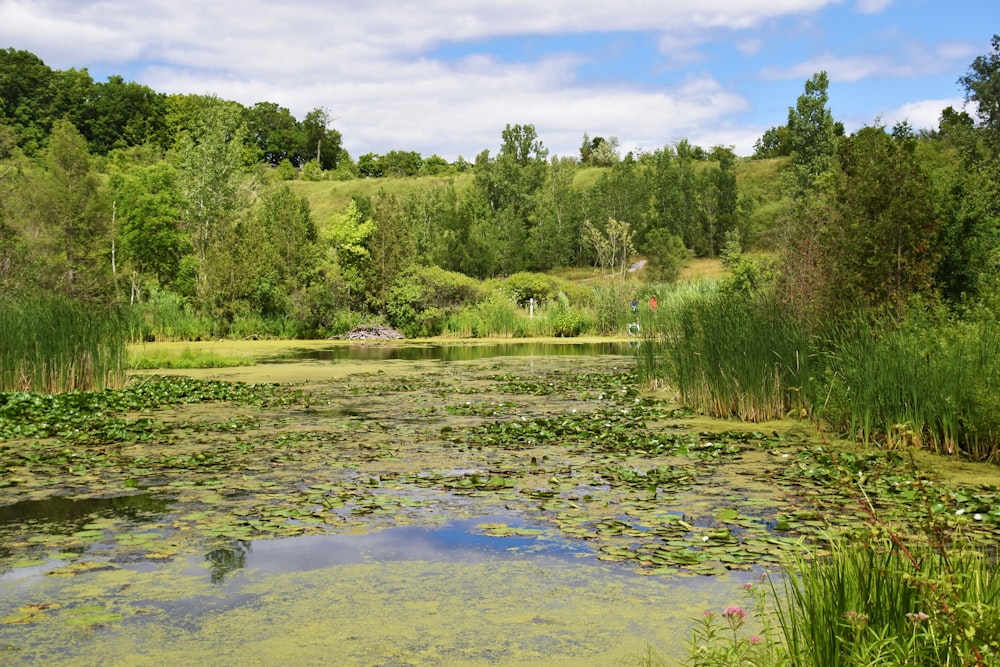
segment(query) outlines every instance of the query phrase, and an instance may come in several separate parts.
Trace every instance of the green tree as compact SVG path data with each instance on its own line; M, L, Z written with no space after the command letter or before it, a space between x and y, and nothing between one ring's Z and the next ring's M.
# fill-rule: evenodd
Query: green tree
M412 265L415 258L416 250L404 208L399 198L380 190L372 199L372 217L373 229L371 234L367 239L366 245L370 258L367 269L365 282L368 289L368 299L373 309L384 312L388 289L400 274Z
M332 215L321 234L320 243L326 250L326 267L323 279L331 293L343 295L341 306L349 310L355 302L362 303L360 297L364 292L364 276L370 261L370 254L367 246L368 240L374 232L374 223L365 217L357 202L352 199L344 213Z
M588 220L583 223L587 242L593 247L598 258L598 263L603 269L605 276L624 281L631 259L635 252L633 241L634 232L628 222L620 221L610 218L602 231Z
M528 241L529 251L528 255L529 269L536 271L543 271L562 266L572 266L582 258L581 233L584 215L582 197L572 185L577 170L573 159L553 157L550 162L546 184L542 192L536 214L538 223L531 229Z
M50 131L53 118L52 109L54 89L52 83L55 74L39 57L27 51L8 48L0 51L0 116L18 137L18 143L26 155L33 156L39 153L46 144L46 139Z
M111 243L107 233L111 212L98 175L93 168L85 139L70 121L61 120L54 123L45 162L46 170L35 176L27 186L25 193L29 200L37 223L38 238L42 239L51 263L51 287L71 297L93 299L106 295L110 289L108 255Z
M195 255L199 263L199 283L205 283L205 264L211 247L220 240L219 229L225 229L237 211L243 208L240 188L247 158L243 141L245 130L241 124L241 111L238 107L216 99L215 103L201 106L196 119L189 120L190 129L182 132L173 155L173 159L184 204L181 220L191 237Z
M832 114L827 105L829 80L826 72L819 72L805 83L805 92L798 97L795 107L789 108L787 125L790 151L793 157L795 190L800 194L814 188L817 177L829 170L832 164L835 150L835 125Z
M115 75L108 78L107 82L95 85L87 105L90 110L88 121L81 129L93 153L103 155L115 148L152 144L163 149L168 148L172 138L167 135L166 116L166 97L141 84L126 81L120 76Z
M801 255L784 267L785 278L799 280L789 286L789 291L810 295L813 303L807 307L818 317L866 309L876 311L891 307L899 311L914 294L932 294L940 257L939 237L941 222L935 213L930 179L915 157L916 139L902 126L891 136L880 125L863 129L839 144L829 187L809 200L803 216L813 222L791 245L796 248L812 247L810 255Z
M958 80L965 89L965 100L976 104L976 114L980 119L995 157L1000 155L1000 35L994 34L991 41L992 52L977 57L970 66L969 71Z
M259 102L244 112L244 119L247 129L247 139L255 144L260 151L264 161L272 165L278 165L287 159L293 166L301 168L310 159L315 158L315 149L310 153L305 153L306 140L303 130L289 110L272 102Z
M753 159L764 159L787 156L791 155L792 151L788 127L783 125L769 128L755 143L754 150Z
M138 167L114 174L110 180L116 209L116 221L123 259L133 270L133 296L138 297L142 277L152 277L160 286L168 286L178 275L181 259L191 248L190 238L180 227L183 200L177 182L177 171L170 162L161 162L149 167Z
M341 148L342 138L340 132L330 127L332 119L328 110L318 108L308 112L301 124L304 143L302 154L307 157L307 161L315 159L324 170L333 170L337 168Z

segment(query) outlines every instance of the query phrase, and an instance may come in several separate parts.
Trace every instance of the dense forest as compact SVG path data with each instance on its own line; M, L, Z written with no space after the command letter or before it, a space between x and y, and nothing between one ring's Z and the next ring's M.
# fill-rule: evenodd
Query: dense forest
M901 315L915 304L951 317L995 312L1000 258L1000 38L994 36L992 52L976 58L960 81L971 111L943 108L937 130L917 132L904 123L888 128L877 121L849 135L829 111L826 73L813 75L783 121L759 138L754 156L742 159L726 146L702 148L683 140L648 153L620 155L616 138L584 136L578 156L551 156L532 125L509 125L501 130L499 148L453 162L405 150L351 157L344 149L327 110L317 108L300 121L275 103L242 104L205 95L166 95L116 76L96 83L85 69L56 71L28 51L0 50L0 289L9 298L54 294L104 306L128 305L145 315L147 338L241 335L326 336L340 333L364 318L385 320L412 335L442 333L457 310L502 297L517 305L529 298L595 313L582 328L611 333L619 321L600 312L630 300L624 292L605 295L553 277L575 267L607 279L623 278L632 262L645 258L642 281L668 285L690 257L720 257L732 271L727 284L737 291L779 293L785 306L806 320L822 321L860 308ZM336 187L353 194L348 204L320 218L317 204ZM190 322L171 330L164 322Z

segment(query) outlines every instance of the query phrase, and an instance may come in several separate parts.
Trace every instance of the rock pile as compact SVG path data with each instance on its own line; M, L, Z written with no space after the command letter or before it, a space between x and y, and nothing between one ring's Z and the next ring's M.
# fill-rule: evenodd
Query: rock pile
M375 325L360 325L351 330L344 338L351 340L400 340L405 338L400 332L390 327Z

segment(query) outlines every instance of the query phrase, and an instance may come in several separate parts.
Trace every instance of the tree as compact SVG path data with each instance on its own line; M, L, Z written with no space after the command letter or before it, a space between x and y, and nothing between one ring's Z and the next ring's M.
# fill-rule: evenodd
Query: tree
M753 159L764 159L788 156L791 154L792 150L790 143L789 128L783 125L769 128L755 143L754 150Z
M365 282L369 290L368 296L370 304L376 309L381 311L385 309L387 291L397 276L411 265L415 257L415 245L403 207L398 197L388 194L381 189L372 200L372 220L374 227L366 243L370 258Z
M827 108L829 79L826 72L819 72L806 82L804 93L798 97L795 107L789 107L787 127L789 138L789 147L793 156L795 189L799 194L814 189L817 176L830 170L833 159L835 147L835 125L831 111Z
M800 234L787 245L791 249L809 248L808 254L788 255L783 271L790 294L810 295L812 303L806 306L819 318L864 309L876 311L889 307L899 310L915 294L931 294L941 255L939 241L941 222L935 214L931 183L915 156L915 137L904 127L898 127L892 136L880 126L866 127L841 142L838 148L829 186L809 199L801 217L813 224L800 227Z
M629 223L609 218L606 227L603 231L592 224L589 220L584 222L584 227L587 241L591 244L597 255L599 264L602 268L606 276L623 280L629 267L630 258L636 252L633 243L633 232Z
M259 102L244 112L244 119L248 134L247 138L257 146L265 162L272 165L278 165L287 159L291 165L301 168L309 159L315 158L315 149L308 153L304 152L306 145L305 136L297 121L288 109L271 102Z
M182 256L191 249L190 237L180 228L183 200L177 184L177 172L171 163L162 162L149 167L138 167L114 174L111 181L116 210L116 219L123 260L133 268L133 296L137 298L141 276L152 277L162 286L167 286L177 277Z
M29 157L38 154L46 144L46 138L50 132L52 120L53 71L38 57L27 51L8 48L0 51L0 115L17 136L21 148Z
M315 159L324 170L331 170L336 169L340 153L342 140L340 132L329 127L332 120L328 110L318 108L308 112L301 124L304 139L303 154L309 160Z
M976 113L987 130L994 136L994 140L1000 139L1000 35L995 34L991 39L992 52L988 54L979 56L973 61L968 72L959 79L959 83L965 88L966 94L965 98L967 103L973 101L976 105Z
M37 220L37 236L47 248L54 263L51 287L72 297L97 298L107 293L109 287L107 263L103 262L103 253L110 251L107 234L110 211L99 177L92 167L86 141L70 121L62 120L54 123L46 159L46 171L36 177L26 190Z
M239 199L241 178L246 158L243 141L245 130L240 123L241 115L240 108L217 99L215 104L204 106L195 120L190 121L191 129L180 136L174 154L174 163L178 173L178 181L184 201L183 222L191 236L195 254L200 265L199 282L205 283L204 265L210 249L218 240L217 230L224 226L241 206Z

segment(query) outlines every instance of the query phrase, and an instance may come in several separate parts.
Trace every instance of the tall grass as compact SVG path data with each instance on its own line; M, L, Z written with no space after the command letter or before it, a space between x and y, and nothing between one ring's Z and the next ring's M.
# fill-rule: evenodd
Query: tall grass
M641 319L645 343L640 347L639 368L647 380L668 383L686 405L715 416L757 421L784 416L793 411L820 419L835 432L866 442L890 446L917 445L945 454L964 454L976 460L1000 460L1000 325L995 319L959 323L916 310L902 322L879 323L864 315L826 326L823 333L813 337L774 299L700 287L686 287L662 294L659 312Z
M858 665L956 665L997 664L1000 638L1000 572L996 562L978 550L955 551L947 554L928 548L904 553L893 544L880 545L862 541L835 543L830 557L798 563L796 572L783 579L783 586L775 585L776 616L782 631L789 664L794 666L851 667Z
M824 355L825 373L829 397L823 415L834 428L867 442L880 439L890 445L911 444L929 447L939 453L955 454L961 451L977 460L995 458L1000 450L1000 329L995 322L920 324L890 328L877 326L859 318L854 322L836 329Z
M661 305L654 320L646 328L649 334L640 357L640 370L646 377L668 380L685 404L718 417L735 417L750 421L760 421L785 416L791 409L804 409L804 387L809 377L809 342L803 329L773 301L756 301L741 295L708 290L686 291L681 297L671 296Z
M0 304L0 391L29 391L51 393L79 390L98 390L108 387L119 387L124 384L127 361L126 342L131 324L124 313L77 302L61 297L41 297L13 300L3 300Z

